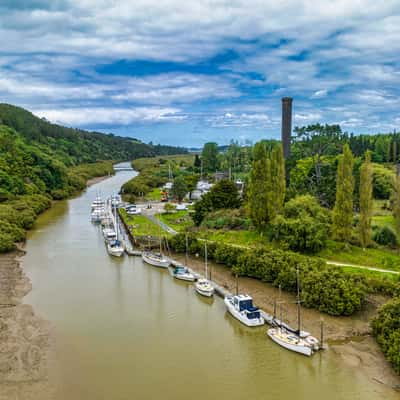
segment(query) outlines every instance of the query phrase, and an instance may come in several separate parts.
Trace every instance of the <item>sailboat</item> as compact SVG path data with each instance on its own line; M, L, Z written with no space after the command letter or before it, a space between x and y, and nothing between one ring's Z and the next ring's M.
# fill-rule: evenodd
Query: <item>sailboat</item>
M163 268L168 268L170 264L170 260L166 257L163 255L162 250L161 235L161 231L160 233L159 240L159 253L157 253L150 251L146 251L142 252L142 260L148 264L158 267Z
M114 216L115 236L115 240L107 240L107 250L110 256L121 257L124 253L124 248L122 243L119 238L118 213L117 215L115 203L114 206ZM113 232L109 231L105 234L108 236L113 236Z
M291 330L286 329L282 322L277 327L268 329L267 334L274 342L287 349L307 356L311 356L313 354L314 350L318 349L318 343L317 339L311 336L301 337L301 302L300 295L299 274L299 270L297 267L296 271L297 281L297 302L298 326L296 331L294 332ZM282 321L282 315L279 320ZM282 312L282 306L281 308L281 314Z
M177 279L192 282L194 282L196 278L194 274L190 272L189 268L187 267L188 263L188 237L186 234L185 241L186 245L185 262L186 265L176 265L173 272L173 277Z
M205 242L205 278L201 278L197 280L195 284L195 288L196 292L203 296L209 297L213 296L214 292L214 288L211 284L209 280L207 279L208 275L207 253L207 242Z

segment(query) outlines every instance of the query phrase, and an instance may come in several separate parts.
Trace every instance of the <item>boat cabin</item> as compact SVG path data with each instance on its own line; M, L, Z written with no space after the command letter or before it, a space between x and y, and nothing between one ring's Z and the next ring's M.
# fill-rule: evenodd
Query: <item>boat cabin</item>
M237 295L233 297L233 303L236 309L241 312L245 312L247 316L247 318L252 319L260 318L260 312L258 308L253 306L253 301L251 297L247 295Z

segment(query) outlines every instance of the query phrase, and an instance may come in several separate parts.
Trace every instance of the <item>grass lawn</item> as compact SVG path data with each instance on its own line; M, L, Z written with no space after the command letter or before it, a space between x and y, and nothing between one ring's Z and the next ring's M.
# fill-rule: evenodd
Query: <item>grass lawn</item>
M394 224L394 220L393 215L387 214L389 215L377 215L372 217L372 225L375 225L381 227L388 226L392 229L395 229Z
M127 225L133 228L132 232L134 235L139 236L149 235L154 236L160 236L160 227L156 224L148 219L147 217L142 215L130 216L127 215L125 210L120 210L121 215L123 219ZM167 233L163 232L161 233L164 235Z
M253 246L259 244L269 244L268 240L255 231L245 230L221 230L201 229L198 233L200 238L207 239L213 241L222 242L228 244L232 244L244 246L248 247Z
M161 221L170 227L178 232L182 232L187 228L193 226L193 222L187 210L181 210L183 211L178 211L170 213L163 213L158 215Z
M350 267L343 267L339 266L336 268L339 268L344 271L347 272L356 274L361 273L367 277L369 278L382 279L389 280L394 282L398 282L400 280L400 276L395 274L390 273L375 271L373 271L362 269Z
M352 264L368 266L385 269L388 269L400 271L400 254L394 251L375 248L368 248L364 250L362 248L350 245L346 245L330 240L328 242L327 248L316 255L327 260Z

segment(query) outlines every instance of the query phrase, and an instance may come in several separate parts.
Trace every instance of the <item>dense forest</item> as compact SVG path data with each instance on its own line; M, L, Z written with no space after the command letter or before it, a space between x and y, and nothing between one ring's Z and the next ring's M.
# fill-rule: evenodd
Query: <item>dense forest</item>
M53 124L36 117L26 110L7 104L0 104L0 221L0 252L13 249L15 242L23 240L25 236L25 230L32 226L37 215L50 206L53 199L62 199L85 187L87 178L113 173L112 163L117 161L130 160L134 158L175 153L186 153L185 149L167 146L155 146L142 143L138 140L68 128Z

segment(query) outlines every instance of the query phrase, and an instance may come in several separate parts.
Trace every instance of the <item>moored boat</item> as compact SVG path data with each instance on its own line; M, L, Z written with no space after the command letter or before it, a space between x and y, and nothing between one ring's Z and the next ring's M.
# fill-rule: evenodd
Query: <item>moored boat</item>
M203 296L208 297L212 297L214 293L214 288L208 280L203 278L201 278L197 280L194 286L197 293L198 293Z
M274 342L287 349L310 357L313 353L313 345L309 343L304 339L302 339L297 335L293 333L285 331L283 328L271 328L267 330L267 334Z
M228 296L224 298L224 302L228 310L234 317L247 326L251 327L264 325L265 321L261 314L260 310L256 307L253 306L252 298L248 295L237 295L233 296Z
M195 280L195 277L193 273L191 273L187 267L182 265L178 265L176 266L175 267L173 273L174 278L181 280L192 282L196 281Z
M144 262L151 265L163 268L167 268L170 264L170 260L162 255L161 253L155 253L148 251L144 252L142 252L142 258Z
M112 243L107 243L107 250L110 256L121 257L124 253L124 248L122 244L119 240L117 240Z

